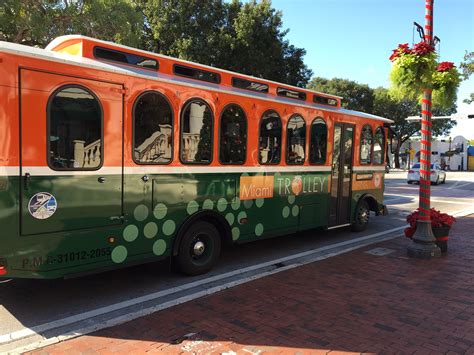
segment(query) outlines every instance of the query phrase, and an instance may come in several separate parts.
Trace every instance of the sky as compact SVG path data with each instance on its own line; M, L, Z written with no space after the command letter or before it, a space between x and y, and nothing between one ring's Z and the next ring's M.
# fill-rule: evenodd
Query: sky
M381 86L390 87L389 76L391 63L388 59L393 49L400 43L418 43L420 39L417 32L413 33L414 21L424 26L425 0L272 0L272 6L283 13L283 28L290 30L286 37L293 45L306 49L305 64L318 76L329 78L337 77L356 81L374 88ZM434 0L434 34L440 38L440 45L437 49L441 61L452 61L458 66L462 60L466 51L474 51L474 0ZM474 90L474 75L467 81L462 82L458 92L458 113L467 114L474 114L474 103L468 105L461 102ZM451 130L451 137L462 135L469 139L474 139L474 119L459 121L456 127Z

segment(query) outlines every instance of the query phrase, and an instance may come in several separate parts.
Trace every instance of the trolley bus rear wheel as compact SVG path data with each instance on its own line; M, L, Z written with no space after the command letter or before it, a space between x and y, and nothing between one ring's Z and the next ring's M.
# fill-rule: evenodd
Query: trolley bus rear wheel
M177 258L178 267L182 273L189 275L199 275L208 272L213 266L217 260L220 254L221 242L218 231L215 226L210 223L204 221L200 221L190 226L184 234L179 246Z
M351 227L352 231L358 232L363 231L365 230L369 222L370 213L370 209L368 204L366 200L364 199L359 202L356 209L355 213L355 217L353 223Z

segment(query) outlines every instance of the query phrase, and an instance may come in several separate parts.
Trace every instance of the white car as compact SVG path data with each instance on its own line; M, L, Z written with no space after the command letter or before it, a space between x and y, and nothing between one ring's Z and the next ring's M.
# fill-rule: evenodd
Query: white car
M432 184L436 185L440 183L444 184L446 180L446 175L445 171L443 171L438 163L433 163L435 164L431 164L431 169L430 180ZM415 182L419 183L420 177L420 164L416 163L410 168L408 172L407 179L408 185Z

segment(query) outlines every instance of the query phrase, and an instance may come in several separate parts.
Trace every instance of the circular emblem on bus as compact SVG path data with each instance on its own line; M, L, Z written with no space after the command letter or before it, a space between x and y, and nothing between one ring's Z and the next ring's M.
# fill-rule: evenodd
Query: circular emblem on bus
M299 194L302 190L302 180L301 176L295 176L291 184L292 190L295 195L299 195Z
M52 216L55 212L57 208L57 202L54 196L49 193L45 192L41 192L36 194L29 200L28 207L29 212L34 218L39 219L46 219Z

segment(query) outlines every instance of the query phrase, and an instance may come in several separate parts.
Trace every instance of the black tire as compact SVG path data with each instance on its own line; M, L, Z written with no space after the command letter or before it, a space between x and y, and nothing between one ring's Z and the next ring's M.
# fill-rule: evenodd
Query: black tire
M412 184L412 181L410 180L407 181L408 184Z
M370 214L370 209L368 204L366 200L360 200L356 208L354 219L354 220L351 226L352 231L356 232L360 232L365 230L366 229L369 222Z
M446 175L441 183L444 184L445 184L446 180Z
M181 239L178 251L177 262L179 269L182 273L189 275L199 275L208 272L213 266L219 257L221 248L221 240L218 231L215 226L210 223L202 221L199 221L188 228Z
M433 185L438 185L439 183L439 176L438 176L436 181L431 183Z

